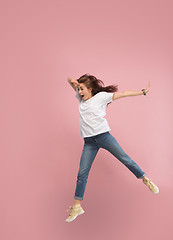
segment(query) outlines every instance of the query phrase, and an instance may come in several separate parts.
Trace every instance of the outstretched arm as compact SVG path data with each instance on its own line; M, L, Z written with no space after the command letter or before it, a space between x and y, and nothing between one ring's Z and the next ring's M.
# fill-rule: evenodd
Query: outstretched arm
M73 78L68 78L68 81L75 91L76 91L76 87L77 88L79 84L77 80Z
M126 91L114 93L112 99L113 101L120 98L125 97L134 96L143 95L143 91L142 90L140 91ZM146 94L149 90L150 86L150 82L149 81L148 86L145 90L145 92Z

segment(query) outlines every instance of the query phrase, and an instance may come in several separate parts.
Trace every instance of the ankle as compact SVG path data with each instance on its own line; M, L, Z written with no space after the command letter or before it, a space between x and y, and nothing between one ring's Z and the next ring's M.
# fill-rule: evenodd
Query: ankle
M147 182L148 178L146 177L145 176L142 180L144 181L142 182Z
M81 205L79 204L74 204L73 207L75 209L77 209L81 207Z
M75 199L74 202L73 206L80 206L81 204L81 200Z

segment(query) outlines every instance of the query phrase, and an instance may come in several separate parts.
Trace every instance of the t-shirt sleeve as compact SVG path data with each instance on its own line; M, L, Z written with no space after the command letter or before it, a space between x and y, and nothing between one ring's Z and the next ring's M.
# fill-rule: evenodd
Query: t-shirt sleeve
M76 88L76 96L75 96L78 100L80 103L81 99L81 98L78 91L78 88Z
M102 99L105 105L106 104L107 104L113 101L112 98L114 93L106 92L102 92L103 96L102 95Z

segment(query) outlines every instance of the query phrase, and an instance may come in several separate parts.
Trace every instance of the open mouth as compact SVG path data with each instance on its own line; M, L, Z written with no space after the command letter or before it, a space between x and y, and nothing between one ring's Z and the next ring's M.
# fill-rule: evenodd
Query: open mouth
M85 95L81 95L82 99L84 96Z

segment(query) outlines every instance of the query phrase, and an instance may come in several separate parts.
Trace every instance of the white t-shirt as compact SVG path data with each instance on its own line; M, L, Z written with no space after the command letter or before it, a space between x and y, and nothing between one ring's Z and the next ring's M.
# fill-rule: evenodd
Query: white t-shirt
M76 97L79 101L79 114L80 130L80 134L82 138L87 137L95 136L95 135L103 133L111 130L106 119L104 117L106 114L106 110L107 104L113 101L112 98L114 93L102 92L100 92L95 95L86 101L82 100L78 92L78 89L76 89Z

